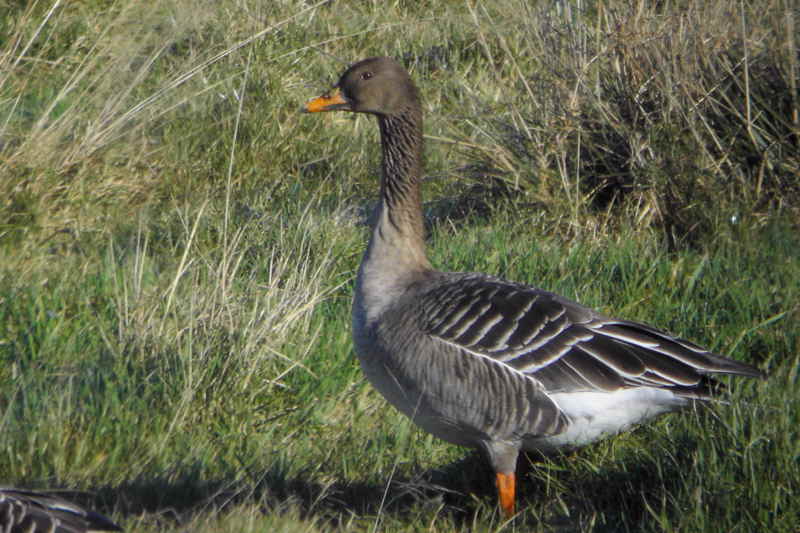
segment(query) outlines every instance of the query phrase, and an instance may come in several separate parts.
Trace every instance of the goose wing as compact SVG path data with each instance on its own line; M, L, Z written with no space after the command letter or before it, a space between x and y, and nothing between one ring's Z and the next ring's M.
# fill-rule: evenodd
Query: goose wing
M689 342L642 324L607 318L577 303L552 293L479 274L445 274L448 280L425 294L421 302L424 318L423 329L430 335L476 356L487 357L539 381L547 392L610 391L631 387L669 388L680 394L701 398L708 396L711 380L705 376L712 373L726 373L757 377L763 375L756 368L714 354Z
M12 533L37 533L41 532L56 533L84 533L98 531L123 531L118 526L102 515L82 508L64 499L51 495L25 490L6 488L0 488L0 531Z

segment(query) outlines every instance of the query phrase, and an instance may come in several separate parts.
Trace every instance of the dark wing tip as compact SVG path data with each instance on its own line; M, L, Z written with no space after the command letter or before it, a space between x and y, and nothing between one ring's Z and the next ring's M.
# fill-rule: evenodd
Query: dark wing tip
M85 518L89 523L87 529L88 532L101 531L111 531L120 532L124 530L118 525L105 516L93 511L87 511Z
M715 354L710 354L705 355L715 363L715 365L711 372L721 374L737 375L747 377L756 378L764 380L768 378L768 373L750 364L738 361Z
M714 374L724 374L763 379L767 377L766 373L750 364L738 361L709 351L689 341L669 334L646 325L627 321L609 320L595 328L598 333L611 337L620 342L643 349L661 360L671 360L676 363L680 362L698 374L706 376Z

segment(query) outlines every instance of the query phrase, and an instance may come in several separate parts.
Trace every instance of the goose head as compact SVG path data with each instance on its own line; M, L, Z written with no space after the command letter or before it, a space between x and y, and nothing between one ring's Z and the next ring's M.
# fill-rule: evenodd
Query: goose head
M391 57L372 57L361 61L353 65L344 72L335 86L328 92L307 102L303 108L304 112L345 111L374 114L380 116L391 116L400 115L412 108L420 107L417 90L406 70Z

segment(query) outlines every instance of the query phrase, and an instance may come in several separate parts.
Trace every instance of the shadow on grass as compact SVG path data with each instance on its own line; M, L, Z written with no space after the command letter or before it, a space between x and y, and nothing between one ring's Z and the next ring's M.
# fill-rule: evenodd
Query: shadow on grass
M190 480L176 482L156 479L143 482L133 482L117 487L112 493L104 489L95 491L94 503L83 500L85 504L104 512L115 511L125 516L139 516L149 528L174 528L188 523L199 514L223 514L245 504L259 506L265 515L298 511L301 518L312 520L324 526L335 528L350 522L356 517L369 521L380 515L393 515L402 520L413 508L423 513L426 509L443 507L440 513L453 516L456 522L471 515L470 508L462 505L470 500L449 471L463 469L474 471L482 461L475 455L466 459L440 469L424 472L413 478L394 477L388 485L356 482L332 482L328 484L309 481L301 476L290 478L279 468L263 473L258 482L242 481L208 481ZM481 491L480 498L487 501L493 492ZM487 468L485 480L488 484L490 474Z
M355 519L372 522L378 519L406 521L416 516L430 518L434 514L455 524L457 528L469 528L476 520L501 522L495 510L495 491L492 472L485 460L477 453L471 453L459 461L406 478L396 476L387 484L333 482L326 484L308 481L301 476L290 478L280 468L263 473L258 482L239 481L157 480L128 483L112 491L104 489L97 491L93 502L82 501L104 513L113 510L126 516L139 516L150 528L172 528L187 524L199 514L223 514L243 505L257 506L266 515L293 512L324 527L335 528L349 524ZM679 469L691 468L693 442L687 441L675 461L624 463L613 462L611 466L594 469L579 466L581 452L574 456L562 456L540 462L541 458L521 457L518 471L518 509L522 511L516 521L518 526L530 525L556 532L581 531L588 527L595 531L612 531L633 529L649 519L648 502L659 502L680 484Z

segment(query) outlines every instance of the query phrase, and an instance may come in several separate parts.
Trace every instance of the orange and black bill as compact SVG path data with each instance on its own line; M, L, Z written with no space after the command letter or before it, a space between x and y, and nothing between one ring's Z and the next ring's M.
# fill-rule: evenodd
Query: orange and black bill
M333 90L309 101L303 106L302 110L309 113L339 110L346 110L350 108L349 104L342 94L339 88L334 88Z

